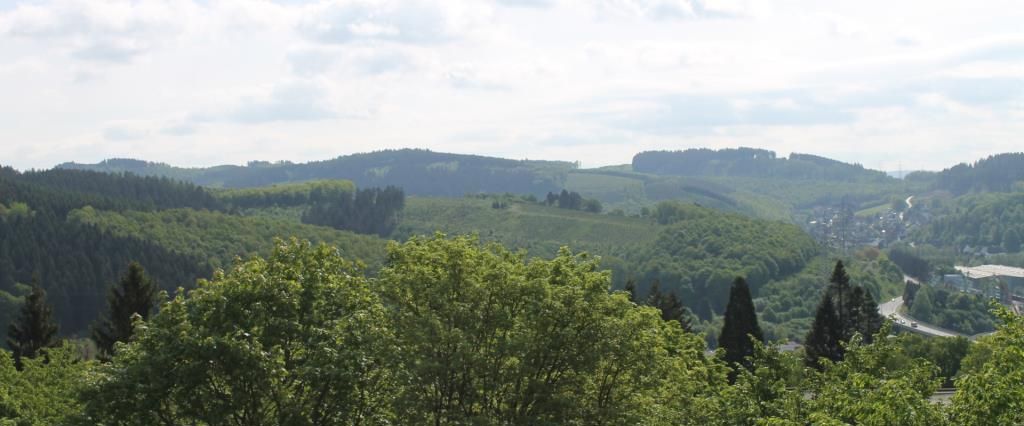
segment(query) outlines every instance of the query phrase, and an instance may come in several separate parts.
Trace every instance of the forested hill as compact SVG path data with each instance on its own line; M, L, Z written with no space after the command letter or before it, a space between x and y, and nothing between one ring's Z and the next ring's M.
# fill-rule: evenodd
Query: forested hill
M108 172L129 172L141 175L163 176L186 180L203 186L233 188L255 187L281 183L328 179L342 179L351 180L361 187L397 186L403 188L408 194L427 196L460 196L476 193L515 193L540 195L561 190L567 173L574 168L573 163L550 161L523 161L481 156L441 153L415 149L402 149L344 156L329 160L297 164L288 162L252 162L245 166L220 166L208 168L178 168L165 164L123 159L108 160L97 164L66 163L57 167L67 169L81 169Z
M961 248L965 246L986 247L993 252L1002 251L1013 253L1020 252L1024 235L1024 193L989 193L985 194L971 194L959 197L935 209L936 219L915 230L912 236L916 241L925 242L938 246L950 246Z
M762 177L792 179L810 179L835 181L882 182L893 180L883 172L866 169L858 164L850 164L822 157L806 154L791 154L789 158L779 157L772 151L762 149L746 148L713 150L704 148L679 151L649 151L636 154L632 162L633 171L643 173L683 176L703 176Z
M66 215L74 209L89 206L114 211L148 211L160 208L214 208L220 203L202 188L158 178L146 178L128 175L116 176L84 171L58 171L19 173L10 169L0 170L0 320L5 324L16 311L16 298L27 291L25 285L36 282L48 291L64 331L76 332L95 319L105 300L105 290L131 261L140 261L166 290L193 282L200 276L209 276L209 265L204 259L171 250L153 242L130 235L113 235L96 227L66 220Z
M972 164L962 163L953 167L946 169L933 176L935 188L947 190L956 194L963 194L969 192L1006 192L1019 188L1024 189L1024 153L1006 153L987 157Z
M140 176L129 173L109 174L82 170L19 171L0 167L0 326L5 327L31 284L37 283L47 291L64 335L82 334L104 308L107 288L116 282L130 262L140 262L161 288L169 291L193 285L197 278L210 276L214 267L226 267L235 258L268 253L277 237L292 237L328 243L370 264L383 257L384 241L376 237L357 235L344 229L367 233L389 232L394 227L404 196L395 188L356 189L349 181L320 181L251 190L217 191L162 177ZM297 205L307 206L311 211L303 221L286 221L269 217L245 217L238 212L253 208L278 209ZM331 214L325 219L316 215L319 211Z

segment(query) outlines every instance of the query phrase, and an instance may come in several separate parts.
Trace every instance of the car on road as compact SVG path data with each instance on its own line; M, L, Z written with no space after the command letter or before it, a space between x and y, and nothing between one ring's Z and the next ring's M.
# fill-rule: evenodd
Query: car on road
M918 327L918 323L916 322L911 322L911 326L912 328L916 328Z

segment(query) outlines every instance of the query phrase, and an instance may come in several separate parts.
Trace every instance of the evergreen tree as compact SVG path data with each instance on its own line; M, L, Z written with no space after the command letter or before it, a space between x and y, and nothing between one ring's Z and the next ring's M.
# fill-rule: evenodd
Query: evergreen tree
M92 336L102 356L107 357L113 356L114 343L127 341L133 335L132 318L137 314L144 320L148 319L154 307L157 288L146 274L142 266L136 262L132 262L129 266L127 272L122 276L118 286L112 287L108 294L108 302L109 314L93 327Z
M841 260L838 260L830 278L830 291L836 296L837 300L835 304L837 311L841 331L840 335L847 336L847 331L852 329L850 317L850 298L848 294L850 290L850 279Z
M22 358L34 358L40 355L44 349L56 346L59 342L57 337L58 325L54 322L52 307L47 303L45 291L39 286L38 281L34 281L31 293L26 296L18 318L9 325L7 344L13 353L16 367L20 370L23 365Z
M724 324L718 339L719 347L725 349L725 360L732 366L739 365L748 369L752 367L747 357L754 355L754 345L751 339L755 339L760 342L764 341L763 335L758 322L749 287L743 277L737 277L733 282L730 291L729 300L724 313ZM729 378L735 379L735 372Z
M843 350L840 344L841 340L841 324L836 314L836 308L832 302L832 298L825 294L817 309L814 321L804 343L805 355L805 363L809 366L820 367L819 360L822 357L835 361L841 360L843 356Z
M858 300L856 314L855 318L856 330L863 336L864 342L870 344L873 340L874 335L878 333L884 323L884 319L878 311L878 306L877 302L868 290L859 286L855 288L855 293L858 298L852 300ZM845 336L847 340L852 336Z

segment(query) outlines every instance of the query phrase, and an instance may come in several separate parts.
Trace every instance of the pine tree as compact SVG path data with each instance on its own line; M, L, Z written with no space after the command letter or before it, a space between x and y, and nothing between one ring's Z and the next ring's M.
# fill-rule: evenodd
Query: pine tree
M752 368L746 357L754 355L754 348L751 338L764 342L764 338L758 322L749 287L743 277L737 277L731 286L729 300L724 313L724 324L718 339L719 347L725 349L725 360L732 366L738 365L748 369ZM734 374L729 377L734 380Z
M878 311L878 306L877 302L868 290L858 286L854 292L856 299L851 299L851 301L858 300L855 319L854 317L857 332L861 334L865 343L871 343L875 334L881 329L884 319ZM851 336L845 336L847 341Z
M842 360L843 352L840 333L841 325L836 314L836 308L832 302L832 298L826 293L823 297L817 309L814 321L804 343L805 355L805 363L810 367L820 368L819 359L823 357L835 361Z
M850 290L850 279L841 260L838 260L830 278L830 291L836 295L837 300L835 304L841 331L840 335L844 336L848 335L848 331L854 329L851 327L850 310L851 305L849 302L850 298L848 294Z
M54 347L60 342L57 338L58 327L53 318L53 310L46 300L46 292L38 285L38 280L34 280L31 293L27 295L18 317L8 326L8 338L6 343L13 353L16 367L21 370L23 358L34 358L40 355L45 348Z
M119 285L111 288L108 295L109 314L93 327L92 336L102 356L107 357L113 356L114 343L127 341L133 335L133 316L140 315L143 320L148 319L154 307L156 288L139 263L132 262L120 280Z

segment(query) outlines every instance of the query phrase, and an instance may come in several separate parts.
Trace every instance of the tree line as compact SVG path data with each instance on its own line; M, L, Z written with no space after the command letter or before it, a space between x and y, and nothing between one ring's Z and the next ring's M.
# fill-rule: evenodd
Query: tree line
M722 149L717 150L702 148L679 151L649 151L636 154L632 161L633 170L642 173L685 176L724 176L799 179L816 179L836 181L883 182L890 180L883 172L866 169L858 164L849 164L826 158L807 154L792 154L787 158L779 158L774 151L751 148Z
M405 205L405 195L403 189L391 186L384 188L374 188L360 189L354 193L340 194L336 197L325 198L320 200L313 200L310 206L303 214L301 219L303 223L331 227L363 234L375 234L384 238L391 234L400 221L400 214Z
M548 192L544 200L544 204L548 206L556 206L563 209L587 211L593 213L600 213L603 207L598 200L586 198L574 191L568 191L564 189L560 193Z
M762 342L745 279L733 279L718 353L706 355L700 338L683 330L679 320L663 318L664 311L634 303L626 292L610 292L610 279L589 256L563 251L553 258L529 260L494 244L482 245L470 237L447 238L440 235L390 246L387 265L372 279L328 246L283 241L269 257L243 261L192 290L160 301L160 310L146 319L144 303L131 308L128 301L152 301L152 288L134 266L111 294L110 313L99 327L114 332L114 318L133 321L132 335L114 344L109 362L82 361L74 345L47 342L33 356L0 354L0 420L24 424L194 425L393 424L663 424L667 425L818 424L984 425L1021 423L1024 416L1017 408L1024 356L1024 319L1001 310L1002 324L983 354L972 359L972 373L955 380L958 390L948 407L927 401L940 384L936 365L909 355L900 338L889 339L885 324L870 336L861 333L875 327L871 316L857 315L856 289L837 262L821 306L838 305L822 315L838 317L824 333L840 337L838 358L823 354L814 364ZM40 297L27 302L22 324L47 316ZM914 341L915 352L930 350Z

